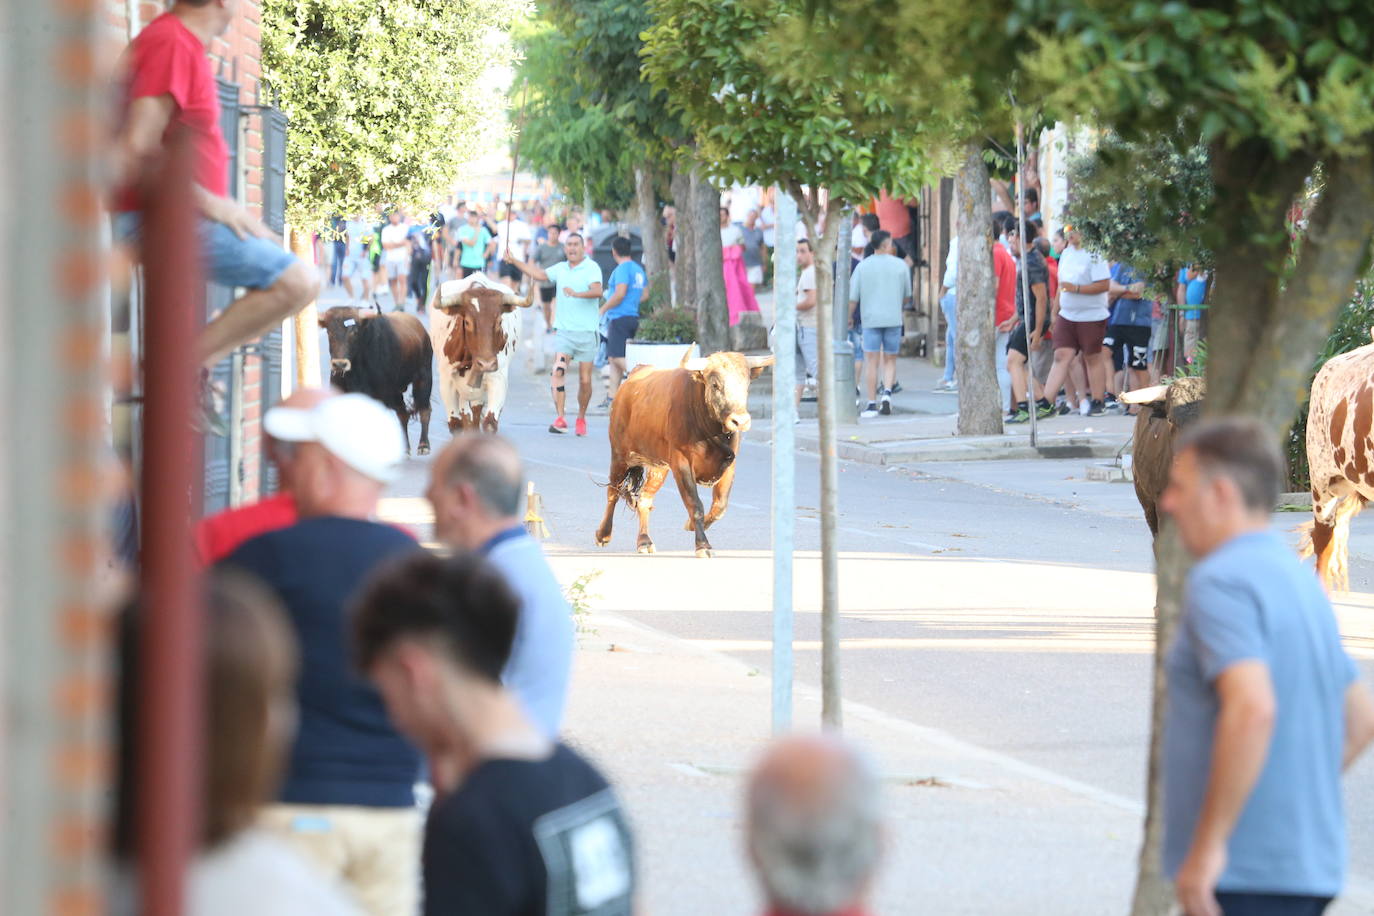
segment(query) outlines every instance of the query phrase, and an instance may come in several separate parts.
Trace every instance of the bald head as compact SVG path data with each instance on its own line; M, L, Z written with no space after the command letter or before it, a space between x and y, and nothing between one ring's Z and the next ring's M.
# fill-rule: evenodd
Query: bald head
M846 744L828 735L786 738L773 745L755 769L748 787L748 850L769 901L775 908L802 916L819 916L861 904L872 878L881 846L878 780L867 760Z
M433 462L428 496L435 510L436 535L444 542L469 550L478 548L493 536L517 523L524 489L524 474L518 452L508 440L494 435L472 433L455 437Z

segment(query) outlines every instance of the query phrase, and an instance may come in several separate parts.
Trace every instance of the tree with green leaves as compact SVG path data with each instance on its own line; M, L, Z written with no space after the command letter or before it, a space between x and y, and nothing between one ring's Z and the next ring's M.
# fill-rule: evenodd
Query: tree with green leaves
M838 230L844 210L885 190L896 196L915 196L943 163L926 153L931 146L921 124L890 119L883 82L878 78L861 92L841 92L809 75L784 73L772 42L775 32L805 19L801 0L763 0L753 3L718 3L713 0L649 0L655 23L645 34L644 72L693 134L698 158L710 176L726 181L779 186L796 199L815 253L822 459L822 626L832 625L837 615L838 581L834 526L837 473L834 437L834 332L832 293ZM823 651L824 720L833 725L839 724L837 650L831 639Z
M287 217L295 227L322 227L331 214L365 213L385 202L418 209L449 189L459 170L490 135L490 124L502 122L500 105L482 81L492 60L491 35L508 30L519 4L512 0L461 4L438 0L389 0L383 3L356 3L345 0L263 0L263 66L265 79L290 122L287 153Z
M1032 33L1035 47L1022 60L1028 83L1041 87L1047 107L1066 116L1079 115L1116 130L1125 140L1171 136L1180 152L1201 143L1207 148L1215 194L1197 219L1202 240L1213 253L1216 282L1210 299L1206 411L1212 415L1239 413L1256 416L1281 436L1293 421L1316 353L1367 267L1374 224L1374 6L1349 0L1307 5L1238 0L1201 7L1177 2L1118 4L1055 0L1013 0L1005 27ZM1187 560L1171 525L1164 525L1156 545L1159 584L1155 690L1146 832L1133 913L1168 913L1173 895L1159 864L1164 688L1163 652L1174 636ZM1289 232L1288 218L1320 165L1325 184L1296 240Z

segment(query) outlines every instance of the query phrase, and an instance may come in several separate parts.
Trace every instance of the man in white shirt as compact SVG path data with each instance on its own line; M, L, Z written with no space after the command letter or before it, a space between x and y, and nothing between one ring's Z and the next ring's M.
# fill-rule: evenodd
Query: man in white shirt
M503 279L513 280L518 288L523 279L520 270L512 264L504 260L504 253L508 248L517 260L526 261L530 259L530 244L534 234L528 223L521 219L517 213L507 212L506 217L495 225L496 256L501 259L499 267L499 276Z
M1051 331L1055 362L1045 385L1046 397L1053 397L1065 381L1075 356L1082 353L1088 372L1091 401L1085 401L1082 408L1085 415L1103 416L1106 379L1097 355L1101 351L1109 317L1108 298L1110 271L1108 262L1100 256L1083 249L1081 234L1072 226L1065 226L1065 234L1068 244L1059 261L1058 283L1059 309Z
M393 210L388 217L388 224L383 229L381 235L381 244L383 251L383 264L395 307L399 309L404 307L409 267L408 229L404 222L404 214L399 210Z
M807 380L815 379L818 373L817 323L816 310L817 299L814 258L810 243L806 238L797 240L796 251L798 274L796 287L797 335L796 344L799 362L805 369L805 375L796 387L796 399L799 406Z

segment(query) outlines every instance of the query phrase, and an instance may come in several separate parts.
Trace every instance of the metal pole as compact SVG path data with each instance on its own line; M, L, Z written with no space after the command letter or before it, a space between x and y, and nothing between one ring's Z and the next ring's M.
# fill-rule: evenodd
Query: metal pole
M1029 240L1022 233L1028 228L1025 211L1024 179L1022 172L1024 157L1022 123L1018 120L1015 127L1017 170L1016 174L1018 221L1017 237L1022 250L1019 254L1019 270L1023 301L1028 314L1034 319L1036 311L1029 287L1028 272L1025 265ZM1027 357L1027 396L1030 442L1031 448L1036 448L1038 435L1037 401L1034 395L1036 380L1031 359ZM1026 328L1028 343L1032 328Z
M858 408L854 393L857 386L854 374L854 353L848 335L850 309L849 298L851 247L851 238L854 210L848 209L840 226L835 265L834 350L835 360L836 424L855 424L858 419Z
M795 535L795 495L796 343L796 202L780 187L775 192L774 354L772 402L773 423L772 528L773 570L772 730L775 735L789 731L792 724L793 644L793 578Z
M838 580L837 505L838 476L836 435L838 387L835 380L836 368L834 282L829 280L829 289L818 289L818 313L817 317L819 372L818 391L820 474L821 561L822 573L821 641L822 723L825 728L837 731L842 727L838 642ZM838 401L853 403L852 388ZM838 227L843 234L848 221L842 219ZM842 266L834 264L834 269L847 269L847 257ZM838 217L833 212L828 218Z
M196 390L194 357L186 342L194 339L204 296L191 200L191 148L184 133L172 138L167 168L145 187L143 258L146 282L147 344L143 475L141 484L144 518L140 578L143 614L139 651L137 819L140 912L149 916L179 916L185 903L185 868L193 857L198 829L201 783L202 691L201 686L202 616L191 548L191 506L200 506L200 469L190 423Z

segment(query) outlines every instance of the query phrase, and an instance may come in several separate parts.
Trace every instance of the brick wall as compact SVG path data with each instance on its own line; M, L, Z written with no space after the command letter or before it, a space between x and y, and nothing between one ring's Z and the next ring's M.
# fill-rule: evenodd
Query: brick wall
M213 68L221 79L238 84L240 104L246 107L259 104L259 85L261 74L261 0L238 0L234 19L224 34L214 39L209 49ZM262 368L260 359L250 358L245 361L242 489L245 501L255 501L259 490L262 446L260 416L262 397ZM263 160L262 118L258 113L247 111L241 121L243 131L239 154L239 195L250 211L261 217ZM124 49L130 37L169 7L167 3L144 0L106 0L107 17L110 29L107 55L112 60ZM128 14L133 6L137 19L132 30Z

